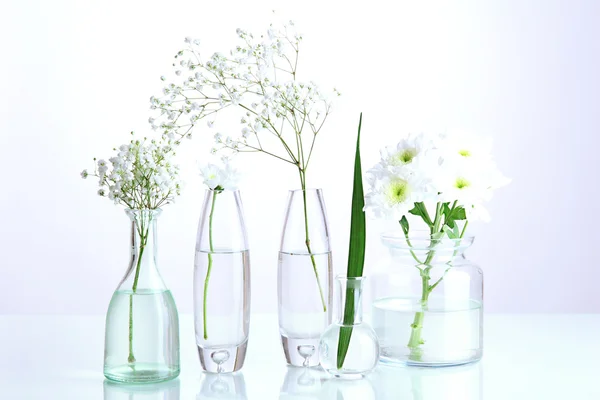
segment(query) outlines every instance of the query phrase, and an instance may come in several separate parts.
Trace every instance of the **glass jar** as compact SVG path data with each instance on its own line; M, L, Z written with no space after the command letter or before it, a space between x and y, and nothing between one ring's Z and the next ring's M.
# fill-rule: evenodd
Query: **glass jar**
M278 263L278 315L281 339L287 363L296 366L319 366L318 347L320 337L331 322L332 288L332 262L329 232L324 199L320 189L308 189L289 191Z
M206 190L198 231L196 246L194 276L194 308L196 341L202 370L209 372L235 372L242 368L245 358L249 333L250 311L250 262L246 230L241 199L239 191Z
M388 265L373 276L372 324L380 340L381 351L380 358L383 363L422 366L447 366L464 364L481 360L483 347L483 275L481 269L464 258L464 251L473 243L473 236L456 239L442 238L432 238L428 232L416 232L407 238L401 231L382 234L382 242L389 249L390 257Z
M131 260L126 274L112 297L106 317L104 365L104 375L110 380L129 383L145 383L165 381L177 377L180 372L179 331L178 312L173 298L166 286L157 268L157 239L156 222L161 212L159 209L151 210L147 209L135 210L130 209L125 211L131 220Z
M336 276L338 296L337 320L323 333L320 341L319 352L322 367L333 376L345 379L353 379L362 378L373 370L377 364L379 356L379 346L378 339L373 329L363 320L362 301L364 285L366 281L366 277L352 277ZM348 343L346 353L340 345L345 341Z

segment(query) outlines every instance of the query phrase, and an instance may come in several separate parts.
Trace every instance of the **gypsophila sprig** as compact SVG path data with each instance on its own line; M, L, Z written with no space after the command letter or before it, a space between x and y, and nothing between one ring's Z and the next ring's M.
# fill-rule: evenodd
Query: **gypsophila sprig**
M120 204L132 209L156 209L165 204L172 203L175 197L180 194L181 184L179 177L179 166L173 162L175 151L172 144L144 138L131 140L129 144L124 144L115 149L116 154L107 161L94 159L96 165L92 174L86 170L81 172L82 179L91 176L97 177L100 188L98 194L111 200L116 204Z
M177 53L173 66L175 71L172 82L162 77L166 83L162 95L150 97L151 107L157 114L149 119L152 128L161 132L165 141L180 142L182 138L191 137L194 128L204 119L202 126L213 128L219 111L234 107L239 113L240 129L237 135L223 137L220 133L215 134L215 150L226 150L234 152L262 152L276 157L306 170L310 160L315 140L331 110L330 95L340 95L335 89L325 95L314 82L301 82L297 80L297 68L302 36L295 32L293 22L276 29L272 24L264 35L257 36L240 29L236 30L239 42L228 54L216 53L204 62L200 52L199 41L186 38L187 47ZM261 139L265 134L276 138L273 148L262 147L267 141Z
M306 174L313 152L316 140L331 110L330 98L340 95L336 88L324 93L314 82L299 80L298 65L302 36L297 32L292 21L280 27L271 25L265 33L256 36L242 29L237 29L238 44L226 53L214 53L209 59L204 59L200 51L200 41L186 38L186 47L175 55L172 78L160 77L165 84L162 95L150 97L151 108L154 112L149 121L153 129L161 133L164 141L178 145L183 138L191 138L194 128L199 125L213 130L217 124L217 118L224 110L237 111L240 124L239 131L234 135L214 134L215 146L210 153L224 152L229 153L256 152L266 154L292 165L298 170L301 189L306 190ZM318 271L310 243L306 202L304 197L306 244L317 282L319 282ZM322 289L319 284L324 313L326 308Z

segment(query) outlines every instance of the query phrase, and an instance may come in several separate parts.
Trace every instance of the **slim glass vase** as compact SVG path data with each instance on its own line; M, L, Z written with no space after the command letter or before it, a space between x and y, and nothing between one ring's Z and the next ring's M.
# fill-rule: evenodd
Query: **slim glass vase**
M218 373L228 373L240 370L244 363L248 341L250 314L250 260L241 199L239 191L207 190L200 218L196 246L194 276L194 309L196 340L202 369L207 372Z
M125 210L131 221L131 261L125 276L111 299L106 319L104 365L104 375L110 380L131 383L145 383L165 381L177 377L180 371L179 336L178 314L175 303L158 270L156 262L157 246L156 222L161 210Z
M379 343L376 333L368 324L363 321L362 301L364 286L366 281L366 277L353 277L337 276L336 281L338 303L336 320L322 335L319 348L319 353L322 367L330 374L341 379L353 379L362 378L373 370L377 364L379 356ZM346 337L349 344L345 353L341 350L340 343ZM344 315L349 305L352 318L344 320ZM346 298L354 300L347 303Z
M321 189L308 189L306 190L293 190L289 192L281 242L278 265L278 312L280 332L285 357L288 364L296 366L319 366L318 345L320 336L331 322L332 287L332 260L328 225L324 200Z

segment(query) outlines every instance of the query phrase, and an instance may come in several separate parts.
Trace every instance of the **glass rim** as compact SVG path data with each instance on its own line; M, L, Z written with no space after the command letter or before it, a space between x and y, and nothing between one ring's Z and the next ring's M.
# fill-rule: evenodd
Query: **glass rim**
M433 246L439 247L450 250L465 249L471 246L475 238L473 235L465 235L465 237L453 239L446 236L438 239L432 239L430 231L424 230L414 230L413 234L409 233L408 240L403 231L399 230L394 230L381 233L380 237L383 243L391 247L399 249L420 250L431 250Z
M344 274L337 274L335 277L336 280L343 281L347 281L356 282L365 281L367 278L367 276L353 277L349 277Z
M160 208L153 208L155 209L147 208L125 208L125 212L128 214L135 214L141 212L160 213L163 211L162 208L158 207Z
M290 193L303 192L322 192L322 188L307 188L305 189L290 189L289 191Z

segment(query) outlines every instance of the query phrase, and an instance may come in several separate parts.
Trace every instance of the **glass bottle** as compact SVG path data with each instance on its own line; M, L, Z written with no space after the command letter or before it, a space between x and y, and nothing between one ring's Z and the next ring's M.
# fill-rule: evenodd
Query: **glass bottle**
M106 318L104 365L104 375L110 380L131 383L144 383L165 381L177 377L180 372L179 331L178 312L173 298L166 286L157 268L156 258L157 254L157 237L156 222L162 210L135 210L129 209L125 211L131 220L131 259L129 268L111 300Z
M379 345L376 333L367 323L363 322L362 303L363 293L366 277L352 277L336 276L339 303L337 319L323 334L320 341L319 352L322 367L333 376L345 379L353 379L362 378L373 370L377 364L379 356ZM340 357L340 342L349 336L349 344L345 356ZM349 316L344 315L350 309ZM347 298L351 299L347 303Z
M464 364L477 361L482 357L483 345L483 275L481 269L466 259L463 252L473 243L473 237L454 239L445 238L435 239L427 232L411 232L408 239L399 231L382 234L382 242L389 249L390 255L387 265L373 276L372 324L379 337L381 346L381 359L382 363L421 366L448 366Z
M204 202L199 223L196 246L194 276L194 309L196 340L201 366L204 371L229 373L240 370L244 363L248 340L250 316L250 259L240 191L206 190Z
M320 336L331 322L332 287L332 262L329 231L324 200L321 189L308 189L306 190L293 190L289 192L283 228L278 264L278 313L280 332L285 357L288 364L296 366L319 366L318 345Z

